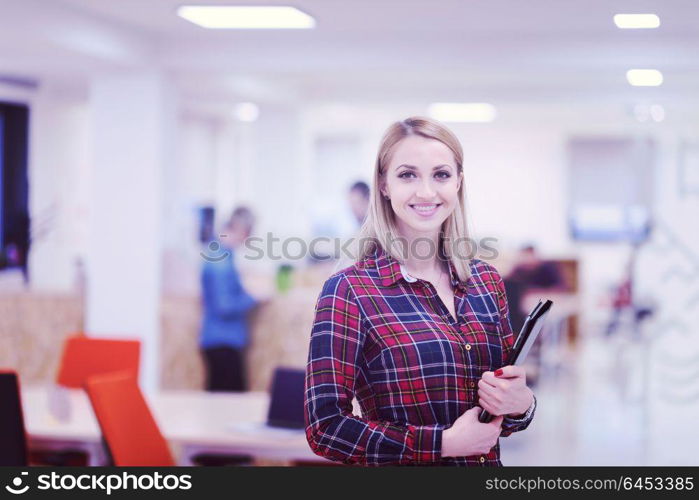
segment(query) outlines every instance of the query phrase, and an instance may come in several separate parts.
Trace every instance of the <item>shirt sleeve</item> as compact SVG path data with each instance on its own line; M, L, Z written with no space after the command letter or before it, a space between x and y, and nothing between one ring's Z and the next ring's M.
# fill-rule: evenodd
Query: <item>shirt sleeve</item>
M223 319L232 319L244 316L246 313L256 305L256 301L245 290L240 279L239 274L235 268L228 269L223 266L231 265L229 261L225 260L220 262L209 263L205 266L203 280L204 285L211 292L206 294L209 299L211 310L219 317Z
M311 335L305 387L305 415L307 440L314 453L329 459L350 464L373 465L387 465L434 462L441 460L441 441L443 425L414 426L367 419L352 414L352 401L362 370L360 362L365 334L356 297L345 275L335 275L326 282L317 302L314 322Z
M496 291L504 349L503 350L503 365L505 364L514 346L515 338L511 325L509 314L509 310L504 282L499 274L494 267L490 266L494 278L496 282ZM506 416L503 418L501 437L508 437L512 432L517 432L526 429L532 421L536 404L536 398L534 398L532 404L523 417L518 419Z

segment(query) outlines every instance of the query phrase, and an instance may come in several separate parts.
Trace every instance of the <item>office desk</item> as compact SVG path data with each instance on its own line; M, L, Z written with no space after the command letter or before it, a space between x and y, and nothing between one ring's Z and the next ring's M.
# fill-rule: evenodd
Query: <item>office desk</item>
M249 454L256 458L285 462L296 460L310 460L325 461L310 450L303 431L268 428L263 425L266 419L269 397L267 393L258 392L240 393L211 393L200 391L165 391L146 398L163 435L168 441L178 464L191 466L191 457L202 452ZM87 395L84 391L44 386L29 386L22 390L24 415L31 448L54 449L81 449L90 453L90 465L98 465L105 463L105 459L99 426L95 418Z

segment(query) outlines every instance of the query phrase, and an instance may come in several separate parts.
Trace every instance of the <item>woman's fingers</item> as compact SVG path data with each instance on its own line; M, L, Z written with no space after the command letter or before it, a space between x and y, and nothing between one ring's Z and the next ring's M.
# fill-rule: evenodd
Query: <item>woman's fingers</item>
M520 379L526 381L526 372L524 368L519 366L507 365L495 371L487 371L483 373L481 379L494 386L501 386L502 383Z
M498 412L497 407L493 401L486 396L482 396L480 397L479 398L479 403L483 409L494 415Z
M490 385L491 386L496 387L499 385L501 381L497 379L492 371L488 371L483 373L481 380L482 381Z
M516 379L507 379L503 380L499 379L493 377L489 379L484 376L478 383L479 388L488 389L494 392L503 392L507 390L509 385L512 383L512 380L518 380Z
M525 376L517 376L506 378L494 376L496 375L491 375L492 372L484 372L481 381L485 384L498 390L506 392L522 386L526 385L526 380ZM516 368L521 369L521 367L513 367ZM480 381L479 382L479 386L481 386Z
M520 377L524 377L526 373L523 367L511 365L507 365L494 372L494 377L507 378Z
M491 399L500 399L499 392L497 388L490 385L484 382L483 383L479 382L479 386L478 393L480 395L482 394L487 396Z
M519 399L516 397L521 391L523 386L526 386L526 378L525 370L521 367L509 365L502 368L502 372L497 376L498 371L494 372L490 371L484 372L481 379L478 383L478 396L484 408L488 410L491 414L501 414L508 413L506 402L513 404Z
M484 410L489 412L492 413L491 411L492 407L487 398L483 397L479 397L478 403L481 407Z

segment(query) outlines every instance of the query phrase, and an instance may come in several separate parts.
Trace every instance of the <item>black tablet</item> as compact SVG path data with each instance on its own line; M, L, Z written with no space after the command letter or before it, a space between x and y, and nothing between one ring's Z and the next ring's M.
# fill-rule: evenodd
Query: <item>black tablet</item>
M516 340L511 353L507 361L507 365L521 365L524 361L528 353L539 334L543 326L545 318L553 304L551 300L542 301L540 300L526 319L522 328Z
M512 365L517 366L523 364L529 351L536 340L544 324L544 320L551 308L553 303L551 300L540 300L526 318L521 330L516 340L512 350L508 357L506 365ZM483 423L488 423L493 419L489 412L483 410L479 417L479 421Z

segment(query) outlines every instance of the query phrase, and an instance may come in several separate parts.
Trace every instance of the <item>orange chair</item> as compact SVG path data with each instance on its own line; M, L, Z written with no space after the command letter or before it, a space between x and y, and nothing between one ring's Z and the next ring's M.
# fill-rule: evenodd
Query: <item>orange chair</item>
M88 377L85 386L101 429L114 465L119 466L174 466L174 461L167 444L138 386L136 376L130 372L121 372Z
M140 341L134 340L95 338L86 337L84 333L77 333L65 340L57 377L57 383L62 386L72 388L83 388L87 377L92 375L123 371L132 372L136 378L139 372L140 350ZM30 451L30 463L54 466L87 466L89 458L85 451L69 449L59 450L34 449Z
M139 371L140 349L140 341L136 340L93 338L82 336L73 336L66 340L64 347L57 378L57 384L72 388L82 388L88 376L120 371L130 371L137 379Z

